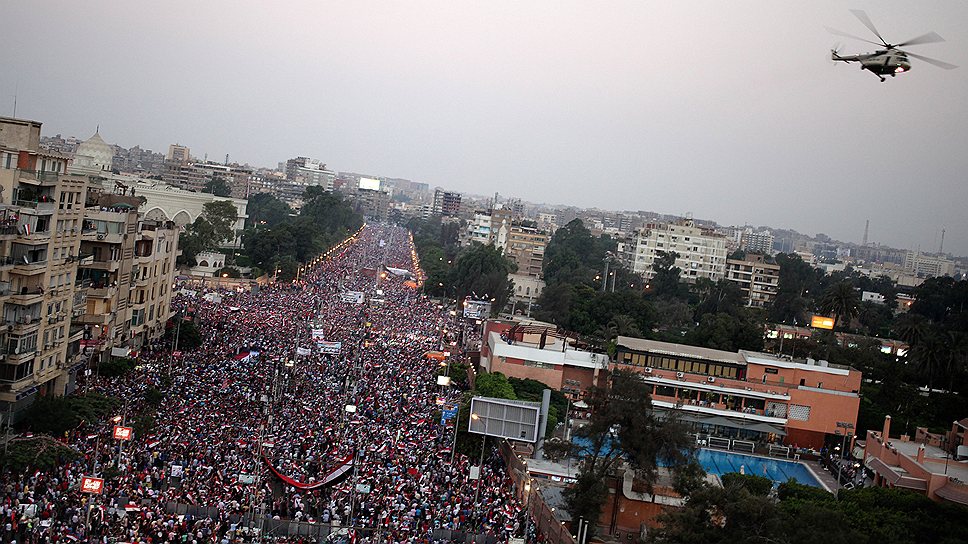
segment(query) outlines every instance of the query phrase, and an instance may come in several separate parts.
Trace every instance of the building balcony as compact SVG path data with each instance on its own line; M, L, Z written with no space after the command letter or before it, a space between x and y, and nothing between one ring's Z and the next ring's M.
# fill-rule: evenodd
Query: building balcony
M741 421L746 421L752 423L763 423L774 425L786 426L788 419L784 418L768 416L761 413L728 409L721 405L717 406L706 406L674 402L674 400L662 400L657 398L652 401L654 407L661 409L674 409L684 413L699 414L710 416L719 416Z
M18 170L18 178L21 183L27 183L33 185L49 186L56 185L62 175L55 172L40 172L33 170L22 170Z
M13 292L10 293L10 302L24 306L42 302L44 298L44 293L42 289L38 288L24 288L19 291Z
M88 291L87 298L106 299L113 298L117 292L117 287L110 285L98 287L91 287Z
M108 313L90 314L85 314L73 320L75 324L86 325L100 325L102 326L110 324L113 318L113 313L109 312Z
M6 323L8 332L21 336L25 336L38 330L41 321L39 316L31 316L29 317L21 317L14 320L7 320Z
M84 266L86 268L106 271L113 272L119 270L119 264L120 264L118 260L93 260Z
M24 211L30 214L28 215L53 215L57 210L57 204L52 201L20 200L14 200L13 205L27 209Z
M13 267L11 271L17 274L24 275L31 275L45 272L49 263L46 259L33 261L15 258L14 260Z
M5 221L0 227L0 238L7 239L14 238L19 235L20 231L16 223L11 224Z

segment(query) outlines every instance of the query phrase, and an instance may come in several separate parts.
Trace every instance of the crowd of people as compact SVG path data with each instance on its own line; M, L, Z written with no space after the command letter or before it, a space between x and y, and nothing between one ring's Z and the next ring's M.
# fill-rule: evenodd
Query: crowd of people
M119 378L93 377L83 389L123 400L120 425L150 415L151 433L123 443L112 439L112 419L84 424L64 439L83 455L51 471L5 472L0 483L5 543L42 542L243 542L254 538L297 541L309 538L269 535L268 520L286 520L346 528L333 534L355 542L432 542L442 529L487 535L500 542L523 534L525 519L499 456L491 452L479 482L468 477L476 460L451 451L454 426L440 424L440 404L455 404L462 392L437 386L438 362L424 355L441 347L441 332L456 316L384 267L418 270L410 234L397 226L368 226L324 259L318 259L297 281L272 284L256 291L236 291L217 287L184 289L173 304L180 318L191 317L204 339L198 350L176 352L162 341L139 352L137 369ZM102 494L81 493L79 481L84 474L104 478ZM164 394L160 404L147 402L150 390ZM363 301L341 295L349 291L366 293Z

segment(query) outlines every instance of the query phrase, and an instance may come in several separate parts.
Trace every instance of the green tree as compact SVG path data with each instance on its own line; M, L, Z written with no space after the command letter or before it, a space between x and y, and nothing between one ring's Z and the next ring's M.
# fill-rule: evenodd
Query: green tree
M219 197L231 197L231 188L219 174L213 174L212 178L203 186L202 192L212 194Z
M31 470L38 470L51 471L63 466L68 462L81 457L81 453L48 436L36 436L29 438L12 439L6 447L6 453L0 456L0 465L11 472L24 474Z
M487 397L514 400L517 398L513 388L505 375L499 372L492 372L479 374L475 381L475 395Z
M658 296L663 296L676 298L682 296L682 287L680 284L681 269L675 264L680 255L676 252L657 251L655 260L653 261L652 268L654 275L650 281L651 292Z
M179 238L179 247L182 251L179 262L193 267L196 263L196 256L203 251L215 250L226 241L234 238L234 225L237 220L238 212L234 204L228 199L204 203L202 212L194 222L186 227L184 232Z
M473 244L459 254L449 274L448 283L453 289L453 294L456 299L460 300L469 295L479 299L492 299L492 309L496 312L503 308L510 295L511 284L506 276L516 270L516 265L509 259L503 255L499 249L492 245Z
M616 249L617 243L606 235L595 239L580 219L575 219L557 230L549 241L544 254L543 271L544 279L549 287L560 283L577 284L601 285L595 276L604 272L604 260Z
M271 193L258 193L249 197L246 210L248 215L247 224L253 227L258 226L273 227L288 220L292 211L288 204L280 200Z
M860 296L850 281L845 280L835 284L824 291L820 301L820 307L822 312L834 314L834 318L835 327L848 328L852 320L858 315L860 302Z
M590 388L585 400L589 404L592 415L588 424L575 430L575 436L584 443L580 451L582 458L576 484L564 492L568 511L573 519L598 520L608 494L606 478L611 477L618 461L624 459L642 480L651 487L657 479L660 464L675 469L688 465L694 442L674 416L663 419L658 418L652 408L649 387L635 374L618 368L611 374L608 384Z

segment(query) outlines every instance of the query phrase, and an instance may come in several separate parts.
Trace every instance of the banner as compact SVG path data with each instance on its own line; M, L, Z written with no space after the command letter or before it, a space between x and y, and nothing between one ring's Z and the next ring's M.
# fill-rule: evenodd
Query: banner
M311 350L307 348L297 347L296 352L298 356L306 356L310 355L311 351Z
M114 426L113 433L113 438L117 440L132 440L133 429L132 427Z
M322 340L317 340L317 345L322 353L327 354L336 354L340 353L342 344L341 342L334 342Z
M83 476L81 483L81 492L87 493L100 494L102 493L104 481L102 478Z
M273 473L284 482L299 489L308 490L316 489L321 487L338 483L345 479L351 474L354 462L352 454L339 462L337 467L323 476L321 480L309 484L297 481L281 473L275 468L267 457L263 456L264 461Z
M341 294L341 298L344 302L356 304L362 304L364 301L364 293L360 291L348 291Z

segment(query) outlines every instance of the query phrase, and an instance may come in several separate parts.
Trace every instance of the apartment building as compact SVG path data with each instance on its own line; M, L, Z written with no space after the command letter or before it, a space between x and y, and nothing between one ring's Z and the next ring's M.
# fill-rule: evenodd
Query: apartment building
M698 431L753 440L778 441L802 447L822 448L827 438L841 435L841 429L856 426L860 400L858 395L863 374L854 368L829 364L825 361L780 359L767 354L746 351L732 352L619 336L613 368L623 368L641 373L644 381L651 386L653 406L660 410L675 410Z
M941 276L950 276L954 274L954 262L942 256L924 254L917 251L910 250L905 253L903 267L908 272L920 277L925 278Z
M86 178L67 175L67 156L39 149L41 122L0 117L0 303L5 325L0 332L0 410L18 419L37 395L61 395L73 390L76 373L85 362L79 348L83 330L70 324L75 304L83 304L84 291L75 287L87 184Z
M439 188L435 190L432 207L432 212L434 215L449 216L455 216L459 215L461 208L461 194L456 192L449 192Z
M138 211L136 197L92 191L86 210L81 245L81 254L89 257L78 269L79 280L89 285L86 306L75 322L84 326L85 334L81 345L94 361L105 360L111 356L126 355L161 336L170 314L170 288L174 280L179 229L172 221L146 220Z
M740 248L749 251L762 253L768 255L773 255L774 236L770 230L755 231L751 228L746 228L742 233L741 237Z
M675 252L679 255L675 264L681 269L681 279L691 283L703 277L716 281L725 277L726 260L727 256L726 238L709 230L698 227L689 219L674 223L650 223L640 230L636 239L633 267L633 271L649 280L654 276L653 265L660 252Z
M548 234L534 226L521 223L512 223L507 235L507 242L505 248L505 255L514 261L517 266L517 273L534 277L540 277L542 273L544 251L550 238Z
M727 259L726 274L726 279L738 285L742 293L748 307L769 307L775 301L778 289L780 266L775 264L767 263L764 255L750 254L743 259Z

